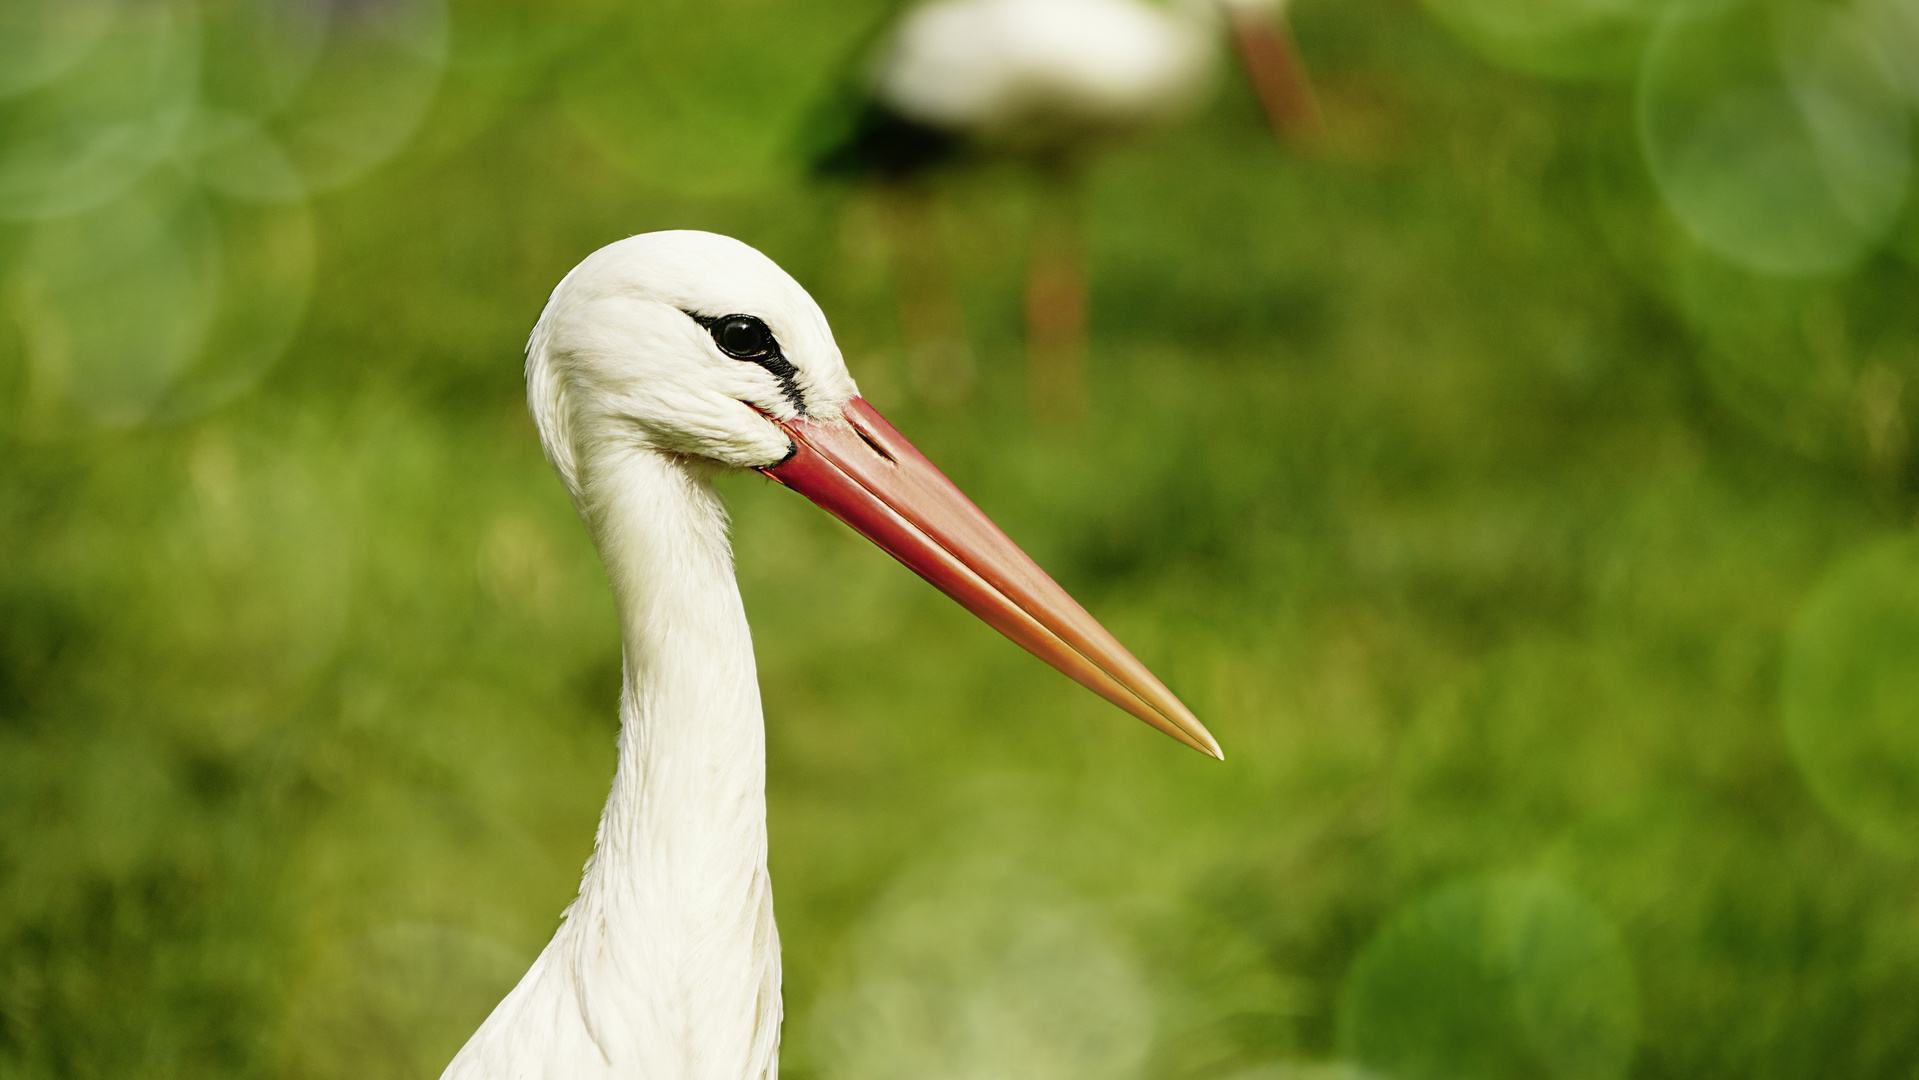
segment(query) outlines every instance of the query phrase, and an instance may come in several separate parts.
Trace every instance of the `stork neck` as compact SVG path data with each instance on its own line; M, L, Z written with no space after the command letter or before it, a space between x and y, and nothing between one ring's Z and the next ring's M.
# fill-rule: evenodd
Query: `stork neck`
M584 1027L615 1075L671 1080L763 1080L775 1072L779 1021L779 955L766 863L764 731L751 640L733 570L724 508L701 465L657 452L627 450L593 463L586 492L592 530L616 596L623 638L624 672L617 770L581 891L550 951L564 959Z
M737 852L742 860L764 867L764 735L751 640L735 578L724 507L700 465L651 451L625 451L595 469L593 530L615 594L622 634L624 670L618 767L594 862L636 856L649 863L670 862L689 854L682 845L694 844L703 863L717 851Z

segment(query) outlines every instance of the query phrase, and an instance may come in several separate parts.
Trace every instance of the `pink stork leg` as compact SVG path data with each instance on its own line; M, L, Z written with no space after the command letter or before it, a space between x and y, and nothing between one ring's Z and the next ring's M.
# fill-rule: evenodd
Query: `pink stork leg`
M1323 122L1317 99L1287 22L1282 13L1239 9L1231 17L1233 35L1242 60L1276 138L1295 144L1311 142L1321 134Z
M1030 413L1036 426L1057 432L1077 429L1087 409L1087 352L1088 294L1078 171L1062 163L1045 170L1032 238L1024 292Z
M886 183L881 192L887 219L901 329L906 356L906 374L916 397L930 406L941 407L963 404L972 392L975 376L973 356L968 342L963 311L947 265L934 196L924 181L909 179Z

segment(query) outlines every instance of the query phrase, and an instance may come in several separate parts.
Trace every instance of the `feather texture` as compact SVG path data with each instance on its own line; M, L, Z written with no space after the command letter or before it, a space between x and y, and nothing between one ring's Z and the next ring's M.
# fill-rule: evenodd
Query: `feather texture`
M720 470L771 465L787 456L791 442L770 418L797 415L785 383L765 368L724 355L689 312L749 313L764 320L795 367L788 381L814 414L833 416L857 393L819 308L798 284L760 253L734 240L705 233L663 232L629 238L592 254L557 287L528 344L528 394L545 450L593 536L617 602L624 668L617 770L578 896L539 958L450 1064L444 1080L766 1080L776 1075L781 1012L779 947L766 861L764 726L750 634L735 579L724 507L710 480Z

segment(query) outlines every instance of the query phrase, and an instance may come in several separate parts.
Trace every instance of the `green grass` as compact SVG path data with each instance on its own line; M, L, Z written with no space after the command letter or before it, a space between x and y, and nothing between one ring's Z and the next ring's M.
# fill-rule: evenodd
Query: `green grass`
M598 566L523 413L519 349L553 282L598 244L656 227L714 228L767 250L821 300L857 377L893 420L1196 709L1229 754L1214 764L1136 723L1025 655L813 507L756 476L726 481L768 715L772 866L787 967L784 1066L789 1077L1348 1077L1347 1062L1397 1077L1909 1078L1919 1057L1919 834L1911 387L1919 377L1919 275L1897 237L1838 278L1765 280L1699 249L1666 214L1641 162L1629 86L1547 83L1495 69L1416 9L1372 1L1304 7L1298 30L1327 104L1329 142L1310 155L1273 147L1234 76L1205 114L1099 157L1086 195L1093 292L1092 413L1073 436L1036 434L1025 416L1018 277L1036 198L1018 169L986 165L944 177L935 195L979 370L970 400L936 404L913 392L871 196L802 179L780 131L743 135L736 176L722 154L647 166L705 131L617 78L628 31L603 11L454 6L452 58L429 119L403 153L359 182L292 207L265 264L296 268L310 228L312 289L291 347L248 393L113 427L45 369L49 301L9 270L0 371L0 1076L433 1076L545 941L574 890L614 761L617 632ZM781 85L728 86L696 53L718 139ZM846 15L796 44L823 86L865 21ZM733 49L767 50L804 14L744 4ZM33 267L47 235L21 223L0 230L7 265ZM245 206L207 195L204 213L243 236ZM631 18L663 36L689 16L666 5ZM141 362L141 326L97 325L131 343L116 363ZM255 311L244 277L228 277L225 311Z

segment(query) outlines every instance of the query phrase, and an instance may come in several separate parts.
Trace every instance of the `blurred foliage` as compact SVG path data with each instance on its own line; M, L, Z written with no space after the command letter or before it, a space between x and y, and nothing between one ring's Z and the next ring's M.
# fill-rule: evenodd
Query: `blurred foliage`
M1454 884L1410 907L1382 929L1355 962L1341 1002L1341 1045L1383 1075L1415 1078L1463 1075L1495 1077L1554 1076L1597 1080L1624 1075L1636 1033L1637 1017L1631 973L1621 943L1607 919L1579 896L1549 878L1495 878Z
M617 633L596 561L523 415L518 350L551 285L597 245L643 229L696 226L736 234L775 256L821 299L865 392L1195 707L1229 751L1223 766L1181 751L1028 658L806 503L751 476L727 482L768 709L773 863L787 964L786 1072L793 1077L1162 1077L1198 1080L1909 1076L1919 1056L1919 562L1913 554L1919 255L1908 129L1919 80L1919 11L1910 0L1589 0L1302 3L1293 15L1328 121L1310 153L1272 146L1240 80L1199 117L1098 157L1087 198L1094 331L1091 417L1074 436L1034 434L1023 410L1019 275L1038 200L1016 163L978 164L932 183L938 228L979 368L970 392L930 387L903 355L887 207L872 191L806 180L799 146L889 6L397 0L0 0L0 1076L432 1076L546 940L577 882L612 766Z

